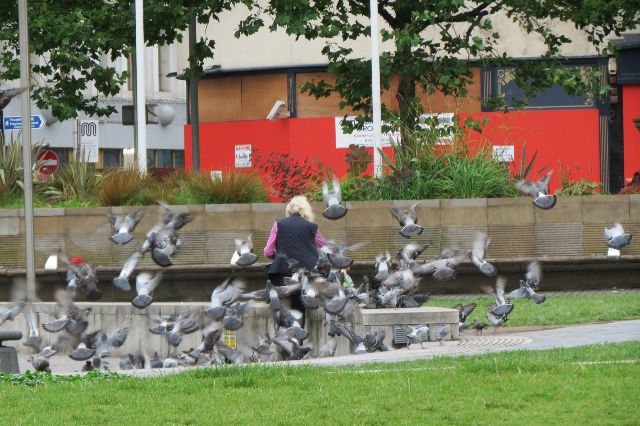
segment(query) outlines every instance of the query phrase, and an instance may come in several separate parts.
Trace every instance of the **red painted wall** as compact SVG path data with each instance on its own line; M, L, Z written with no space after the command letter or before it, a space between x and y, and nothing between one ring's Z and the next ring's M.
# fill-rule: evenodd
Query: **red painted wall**
M462 120L469 116L480 120L484 115L490 119L482 134L473 131L469 136L472 143L490 142L494 145L514 145L516 163L519 162L523 147L526 142L528 159L538 150L537 169L547 164L555 170L551 186L552 192L560 187L560 167L570 169L573 181L583 178L593 181L599 181L599 146L598 111L594 109L582 110L527 111L504 113L461 113ZM234 167L234 147L240 144L251 144L253 148L265 152L291 153L301 157L314 157L331 167L340 176L346 173L347 167L344 158L348 150L335 148L334 117L323 118L266 120L201 124L201 170L227 170ZM185 128L185 159L187 168L191 169L191 129L188 124Z
M633 119L640 118L640 85L624 85L622 91L623 112L622 119L623 117L624 159L624 175L627 182L632 179L634 172L640 171L640 132L635 126Z

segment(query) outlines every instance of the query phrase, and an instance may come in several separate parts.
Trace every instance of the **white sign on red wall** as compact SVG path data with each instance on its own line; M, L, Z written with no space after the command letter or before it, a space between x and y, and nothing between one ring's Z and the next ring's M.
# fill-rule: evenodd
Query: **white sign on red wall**
M373 125L371 122L367 122L362 130L355 130L351 133L345 133L342 126L343 117L335 117L336 148L348 148L351 144L367 147L373 147ZM400 131L382 134L382 146L387 147L392 146L388 137L392 138L394 143L400 142ZM346 120L353 120L355 117L347 117Z
M235 145L235 168L248 168L252 167L251 157L252 153L252 146L249 144L242 145Z

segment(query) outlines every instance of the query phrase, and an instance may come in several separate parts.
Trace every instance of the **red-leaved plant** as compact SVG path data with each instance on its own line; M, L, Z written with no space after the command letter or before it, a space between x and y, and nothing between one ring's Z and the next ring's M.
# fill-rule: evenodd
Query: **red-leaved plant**
M307 157L301 159L294 155L276 152L264 153L254 151L251 158L264 175L271 190L273 195L281 200L288 200L294 196L307 194L311 192L320 185L324 179L330 178L333 174L331 170L320 162L315 159L310 159Z

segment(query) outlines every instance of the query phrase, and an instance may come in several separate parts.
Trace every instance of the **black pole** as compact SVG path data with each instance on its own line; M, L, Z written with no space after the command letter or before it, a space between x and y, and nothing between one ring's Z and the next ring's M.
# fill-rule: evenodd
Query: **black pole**
M200 160L199 137L199 119L198 96L198 79L194 72L193 71L193 66L189 84L190 113L192 151L192 169L195 173L200 171ZM189 25L189 54L191 59L195 53L196 35L196 30L197 24L196 17L194 14Z

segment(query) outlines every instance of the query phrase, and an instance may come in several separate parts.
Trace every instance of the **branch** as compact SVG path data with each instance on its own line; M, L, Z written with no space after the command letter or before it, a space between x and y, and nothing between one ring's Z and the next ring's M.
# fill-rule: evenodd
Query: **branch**
M487 3L483 2L474 8L468 11L460 13L456 15L453 15L449 18L443 18L443 21L450 22L468 22L471 18L475 17L479 18L487 15L489 11L483 10L490 5L493 1Z
M379 9L379 13L391 27L395 29L399 29L401 26L401 24L397 18L391 15L391 14L385 7L388 3L388 1L384 0L386 1L381 1L380 4L381 8Z

